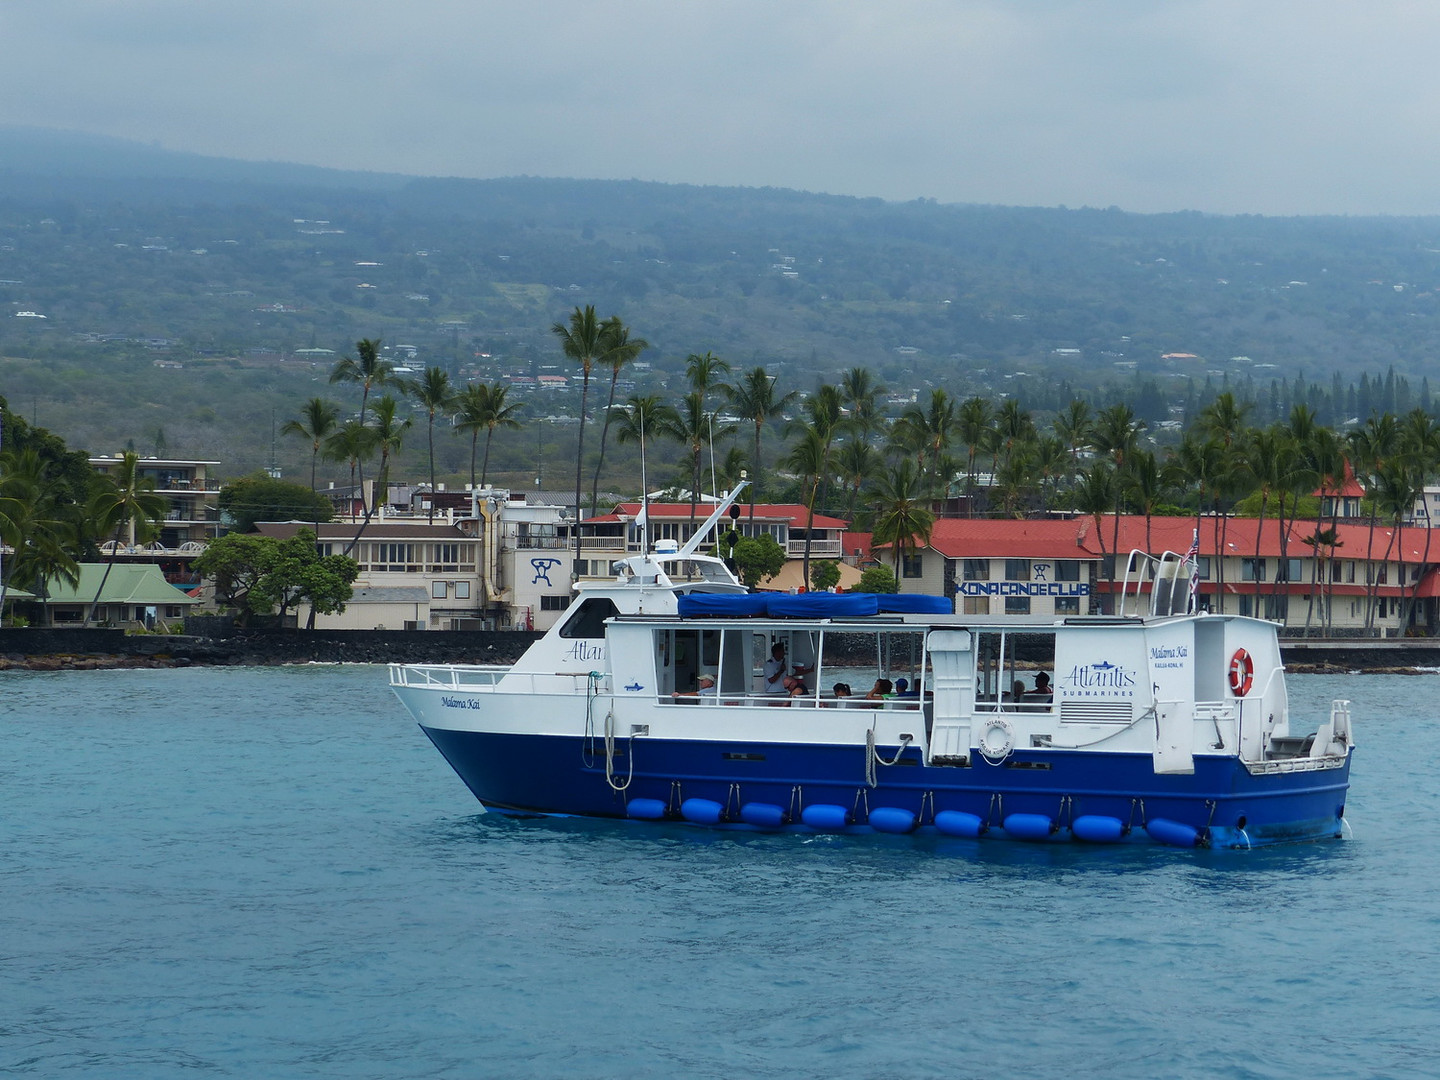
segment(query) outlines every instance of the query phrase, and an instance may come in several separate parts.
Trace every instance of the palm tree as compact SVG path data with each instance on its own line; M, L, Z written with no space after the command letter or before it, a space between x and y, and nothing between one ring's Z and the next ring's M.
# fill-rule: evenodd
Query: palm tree
M1069 475L1072 468L1072 458L1065 444L1059 437L1051 435L1039 438L1034 447L1033 469L1040 479L1040 509L1043 514L1049 511L1055 489L1061 477Z
M1154 554L1151 533L1152 519L1156 508L1165 493L1167 486L1163 470L1154 453L1140 448L1133 455L1125 478L1126 490L1135 507L1144 515L1146 524L1145 544L1147 554Z
M323 452L328 460L348 463L350 468L350 485L353 493L356 484L357 474L364 459L372 452L374 443L372 429L357 419L351 419L343 422L339 428L327 437ZM362 482L361 499L363 513L366 505Z
M398 403L392 395L386 394L378 399L374 412L374 423L368 428L370 448L379 450L380 458L377 480L377 494L343 554L349 555L364 533L381 501L388 498L389 465L401 449L405 435L413 426L414 420L408 416L401 420L397 415Z
M1118 564L1119 522L1125 474L1130 457L1136 450L1139 432L1145 427L1127 404L1117 403L1101 411L1097 418L1092 434L1092 444L1096 450L1109 455L1115 471L1114 502L1113 546L1117 549L1114 553ZM1115 576L1112 567L1112 585Z
M762 427L766 422L780 418L796 397L794 390L782 396L775 395L774 378L760 365L743 374L732 390L730 404L732 410L754 426L754 445L753 464L755 479L751 486L749 519L753 523L756 494L760 484L761 442Z
M1052 425L1054 433L1068 451L1072 464L1072 470L1078 470L1080 450L1089 447L1092 428L1092 422L1089 404L1082 399L1074 398L1056 416Z
M598 487L605 456L618 378L623 368L636 360L643 351L650 347L648 341L638 338L631 340L629 328L625 327L618 316L612 316L601 325L604 342L601 362L610 365L611 378L600 444L599 455L592 483L591 513L595 513L598 499Z
M674 410L670 429L667 433L690 450L690 515L692 532L696 526L698 497L702 481L702 454L706 445L713 445L715 438L733 434L734 426L722 423L717 428L715 412L704 409L703 392L694 390L683 398L678 409Z
M967 449L966 470L967 515L974 518L974 507L975 463L977 454L983 445L992 423L992 410L988 401L978 396L967 399L959 406L956 427L956 436Z
M605 351L607 335L598 319L593 305L586 305L583 309L577 306L570 316L568 323L555 322L550 330L560 341L563 354L580 365L582 372L582 394L580 406L574 492L576 521L574 532L576 559L580 551L581 486L582 482L584 440L589 383L595 364Z
M429 521L433 524L437 498L434 446L434 424L436 413L450 409L455 403L455 391L451 385L448 373L438 366L428 367L420 378L405 385L405 390L427 412L428 452L430 483L430 500Z
M815 504L822 480L828 468L829 445L823 434L811 425L802 425L799 430L799 437L786 458L786 464L797 473L808 488L806 536L803 549L802 566L802 579L809 584L811 542Z
M393 381L393 365L379 357L380 339L361 339L356 344L357 358L345 357L337 362L330 375L330 383L354 382L362 385L362 397L359 419L361 425L365 425L368 399L372 389L385 385ZM363 460L361 460L359 474L362 508L365 504L363 470Z
M285 435L297 435L312 441L312 470L311 489L315 491L317 464L324 442L339 425L338 407L332 402L317 397L309 400L302 409L300 418L287 421L280 431Z
M517 429L521 426L517 417L523 409L521 402L507 403L508 387L502 383L489 384L471 383L459 392L455 403L457 411L455 425L458 430L470 432L472 439L472 450L470 460L470 484L473 491L476 487L476 463L478 436L481 429L486 430L486 442L479 483L482 487L487 483L489 454L494 432L497 428Z
M708 351L703 354L691 354L686 359L686 374L693 390L701 395L703 402L712 388L728 392L728 386L718 377L732 370L728 362Z
M0 543L12 548L0 574L0 613L4 608L7 592L12 581L35 594L46 594L48 582L59 579L75 586L79 580L79 569L72 554L77 540L76 523L65 515L55 495L46 463L34 448L0 453Z
M1412 483L1420 493L1418 504L1424 517L1425 542L1421 560L1422 565L1428 565L1432 534L1432 524L1429 512L1429 500L1424 494L1427 485L1440 467L1440 427L1424 409L1416 408L1405 416L1402 428L1402 440L1405 450L1405 457L1412 476ZM1418 575L1411 590L1401 622L1402 628L1408 626L1417 600L1420 579Z
M1402 460L1392 459L1385 462L1377 472L1376 511L1383 514L1391 526L1382 567L1387 566L1391 552L1400 538L1400 557L1397 571L1399 591L1403 597L1405 565L1403 541L1401 537L1404 517L1411 512L1422 491L1415 484L1411 473ZM1381 573L1373 573L1374 583L1372 587L1374 596L1371 607L1367 612L1367 627L1374 627L1373 608L1377 604ZM1398 629L1402 634L1405 628L1403 622Z
M889 544L892 549L894 571L897 584L902 581L902 567L904 556L929 543L936 516L925 504L933 497L913 459L905 456L882 474L876 492L876 510L872 539L877 546Z
M168 507L167 501L155 492L154 479L140 475L138 455L125 451L113 472L106 474L100 489L90 502L89 514L100 535L112 533L110 556L85 621L86 627L94 620L99 603L117 556L122 532L128 532L129 543L133 545L139 539L147 541L156 534Z
M917 403L906 407L892 428L892 439L902 451L915 454L922 473L935 468L956 434L957 420L957 407L952 397L942 388L933 388L928 405L923 407Z
M1109 511L1114 500L1118 479L1112 466L1103 461L1095 461L1088 470L1082 470L1077 479L1074 491L1076 509L1092 517L1103 563L1106 553L1102 522L1104 514ZM1113 605L1113 586L1114 572L1113 567L1110 576L1112 585L1111 596L1100 599L1101 612L1108 605Z
M1239 403L1231 390L1219 394L1214 401L1201 410L1197 423L1200 432L1214 438L1218 442L1222 459L1222 467L1211 483L1216 512L1220 514L1216 527L1217 543L1217 594L1223 603L1225 584L1223 553L1227 549L1229 513L1222 513L1224 497L1228 494L1239 494L1243 472L1238 468L1236 459L1246 430L1246 419L1252 407L1251 403Z
M676 438L679 427L679 416L672 407L664 403L659 395L631 395L617 421L617 441L621 443L637 443L640 449L642 466L642 479L646 478L645 462L648 441L658 438ZM649 526L647 522L642 540L642 551L649 552ZM641 493L648 498L648 491Z
M1389 413L1378 415L1372 413L1364 426L1351 432L1349 436L1351 459L1357 472L1364 475L1363 483L1372 503L1366 549L1367 572L1370 579L1367 583L1367 609L1365 625L1368 631L1373 623L1373 607L1378 590L1378 576L1373 563L1374 533L1377 515L1374 499L1380 480L1380 474L1390 460L1400 449L1400 429L1395 417Z
M869 369L855 366L843 374L840 385L840 393L843 404L849 411L852 428L867 437L876 433L883 425L883 418L880 414L877 403L879 395L885 393L885 387L875 381Z
M838 449L835 460L836 468L842 482L849 491L845 517L853 522L856 504L862 486L876 474L883 461L879 452L863 437L856 437L843 442Z
M1165 470L1172 485L1185 490L1195 489L1196 493L1195 531L1198 536L1208 493L1218 510L1218 483L1225 466L1223 449L1218 439L1202 437L1195 432L1187 432L1171 453L1165 464ZM1213 547L1215 562L1213 572L1220 579L1219 569L1224 553L1220 540L1219 515L1215 519ZM1217 594L1221 598L1217 601L1223 608L1223 594Z

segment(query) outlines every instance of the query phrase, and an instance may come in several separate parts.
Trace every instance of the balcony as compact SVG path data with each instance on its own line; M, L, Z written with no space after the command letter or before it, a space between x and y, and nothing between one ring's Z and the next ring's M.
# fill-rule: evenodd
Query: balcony
M842 542L838 539L812 539L810 546L810 559L839 559L842 555ZM787 558L799 559L804 557L805 543L803 539L799 540L791 539L787 541L786 550Z

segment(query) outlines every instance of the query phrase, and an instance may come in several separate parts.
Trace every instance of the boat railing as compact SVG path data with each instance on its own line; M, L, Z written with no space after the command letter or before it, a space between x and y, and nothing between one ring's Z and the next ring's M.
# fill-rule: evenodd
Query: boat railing
M510 672L511 668L501 665L416 665L390 664L389 668L390 674L390 685L405 687L440 687L450 689L492 689L501 678Z
M1127 600L1133 597L1135 614L1147 612L1152 616L1167 616L1193 613L1195 600L1193 581L1199 569L1189 557L1167 550L1157 557L1139 549L1133 549L1127 561L1121 584L1117 614L1124 614ZM1148 583L1151 588L1147 604L1144 594L1144 586Z

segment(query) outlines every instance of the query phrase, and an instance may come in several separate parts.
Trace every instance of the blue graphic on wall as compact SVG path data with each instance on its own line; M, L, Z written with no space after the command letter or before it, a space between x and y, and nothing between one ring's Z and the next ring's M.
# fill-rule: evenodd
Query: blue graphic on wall
M549 577L550 569L562 565L562 560L555 558L545 558L537 557L530 560L535 573L530 583L532 585L542 582L548 586L554 586Z

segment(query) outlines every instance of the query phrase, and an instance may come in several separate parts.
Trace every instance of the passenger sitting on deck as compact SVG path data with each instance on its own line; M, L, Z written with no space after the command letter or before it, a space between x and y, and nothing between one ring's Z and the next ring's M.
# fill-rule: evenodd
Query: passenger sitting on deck
M1004 701L1011 703L1023 703L1026 695L1026 689L1023 680L1017 679L1013 681L1011 693L1004 696Z
M878 678L871 690L865 696L865 700L874 701L881 700L890 695L893 691L893 684L889 679L883 678Z
M763 669L763 693L770 695L790 695L791 687L786 683L792 676L798 679L813 669L797 663L792 669L786 662L786 649L783 642L777 642L772 646L771 659L766 662Z
M716 681L715 676L709 673L702 673L698 678L698 688L693 691L680 691L672 692L671 697L673 701L682 698L705 698L713 701L716 697Z
M894 692L897 697L913 698L918 696L918 691L912 691L909 687L909 683L907 679L902 677L896 680L894 684Z
M1039 703L1045 703L1052 701L1052 689L1050 685L1050 678L1046 672L1040 671L1035 677L1035 689L1027 695L1027 700Z
M836 698L844 698L852 696L852 692L848 683L842 682L836 682L833 687L833 696Z

